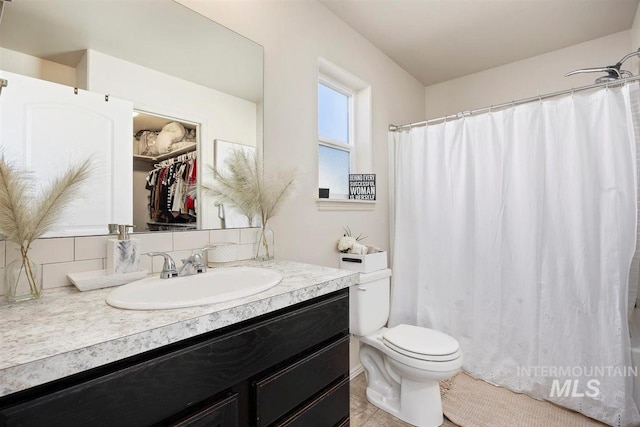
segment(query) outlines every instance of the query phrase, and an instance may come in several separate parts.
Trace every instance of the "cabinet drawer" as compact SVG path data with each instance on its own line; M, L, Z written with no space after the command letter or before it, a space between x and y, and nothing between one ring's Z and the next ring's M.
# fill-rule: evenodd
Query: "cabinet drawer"
M281 417L330 384L341 377L348 375L349 367L349 336L344 337L256 383L255 386L257 426L266 426Z
M171 424L171 427L238 427L238 393L234 394L212 404L183 419L177 423Z
M285 420L277 424L278 426L289 427L323 427L341 425L349 418L350 400L349 394L350 390L349 378L345 378L337 384L326 391Z

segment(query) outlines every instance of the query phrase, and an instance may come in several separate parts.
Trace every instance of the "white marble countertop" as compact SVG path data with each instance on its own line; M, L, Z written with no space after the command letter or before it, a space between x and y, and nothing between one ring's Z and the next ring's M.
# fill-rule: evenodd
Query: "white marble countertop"
M45 290L40 299L20 303L0 305L0 396L6 395L188 338L286 307L312 298L339 290L357 283L359 273L281 260L263 262L248 261L236 264L264 267L276 270L284 276L282 282L269 290L245 298L209 305L178 309L145 311L125 310L114 308L106 304L105 299L111 288L82 292L73 287Z

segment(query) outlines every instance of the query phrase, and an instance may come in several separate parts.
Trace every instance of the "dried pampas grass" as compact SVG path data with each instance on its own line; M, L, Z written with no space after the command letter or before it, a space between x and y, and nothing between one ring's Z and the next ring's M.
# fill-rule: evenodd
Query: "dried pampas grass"
M285 201L290 197L295 190L295 170L264 172L261 158L247 151L236 149L225 161L225 172L219 171L215 168L209 167L215 181L211 186L201 186L207 194L217 198L219 202L233 206L237 208L248 217L250 223L255 216L259 216L264 227L269 219L277 214Z
M31 188L30 181L27 173L23 172L18 172L14 166L8 162L3 153L0 153L0 230L9 240L21 245L25 240L29 240L29 232L31 220L31 205L27 196Z
M284 202L294 194L295 190L296 171L292 169L290 170L277 171L264 173L263 184L259 197L260 203L259 213L262 220L262 224L266 225L270 218L278 214Z
M6 158L5 153L0 153L0 230L7 238L28 250L31 243L48 231L62 218L65 212L65 208L74 198L78 197L81 185L88 179L91 169L91 160L89 159L71 166L62 176L54 178L42 188L37 189L35 180L30 172L18 168Z
M214 180L212 185L201 185L202 188L205 193L217 199L217 201L223 204L235 207L241 211L248 219L251 225L252 220L259 212L260 176L262 172L261 166L258 161L257 157L245 152L242 150L235 150L225 159L225 167L226 171L222 172L210 165L208 169Z
M22 258L22 263L26 271L31 291L35 296L39 296L40 291L30 264L28 260L28 252L33 241L40 237L45 233L63 217L66 207L74 198L78 197L81 186L89 177L91 169L91 158L73 165L61 176L53 179L43 187L37 190L35 180L30 172L20 169L6 158L4 152L0 151L0 231L11 241L19 245Z

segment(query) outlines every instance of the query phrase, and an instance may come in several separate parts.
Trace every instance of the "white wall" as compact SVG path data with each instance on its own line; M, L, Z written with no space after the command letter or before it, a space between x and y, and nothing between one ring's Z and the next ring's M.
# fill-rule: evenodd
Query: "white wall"
M632 43L630 51L635 51L640 49L640 7L637 8L633 24L631 30L631 35ZM633 66L628 69L635 75L640 74L640 61L634 60L633 62Z
M489 106L520 99L591 84L602 74L589 74L564 77L565 73L575 69L614 64L628 53L636 49L632 45L632 31L629 30L509 64L431 86L425 88L425 119L436 118L455 113ZM624 68L631 70L640 60L632 58L625 63Z
M74 87L77 86L76 79L76 69L19 52L0 47L0 69L6 71L70 86Z
M275 232L276 257L335 267L338 266L337 240L347 225L356 233L362 232L368 236L367 242L387 249L389 243L388 204L387 129L389 124L421 120L424 115L424 89L421 84L318 2L312 1L281 1L277 2L180 0L180 2L264 46L265 70L264 137L265 167L297 167L299 172L299 189L297 194L274 219L272 226ZM319 56L323 57L372 85L373 123L373 173L377 173L378 199L374 211L319 211L316 202L317 192L317 86Z

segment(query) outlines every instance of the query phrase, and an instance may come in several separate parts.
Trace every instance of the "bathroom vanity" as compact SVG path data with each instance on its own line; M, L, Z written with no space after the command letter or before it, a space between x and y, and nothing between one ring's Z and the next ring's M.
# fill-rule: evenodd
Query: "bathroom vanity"
M260 264L278 270L283 276L283 282L268 291L240 300L186 309L155 311L129 311L108 307L104 302L105 290L80 293L65 289L61 295L44 294L43 299L30 305L0 307L9 318L16 314L13 310L37 310L39 305L67 301L71 306L81 307L93 301L95 312L106 315L100 322L106 339L90 344L66 339L67 352L48 349L47 340L42 342L41 357L23 351L33 345L33 336L24 330L23 343L12 347L23 356L9 358L33 359L11 366L0 365L0 425L66 425L114 425L123 426L164 425L187 426L349 425L349 304L348 287L356 282L357 275L344 271L283 261L273 261ZM58 308L49 322L81 320L76 313ZM66 325L58 325L68 334L80 336L87 335ZM0 356L10 356L11 348L6 348L3 340ZM119 329L120 338L108 339L112 328ZM4 330L0 338L9 338ZM86 329L93 326L77 324Z

